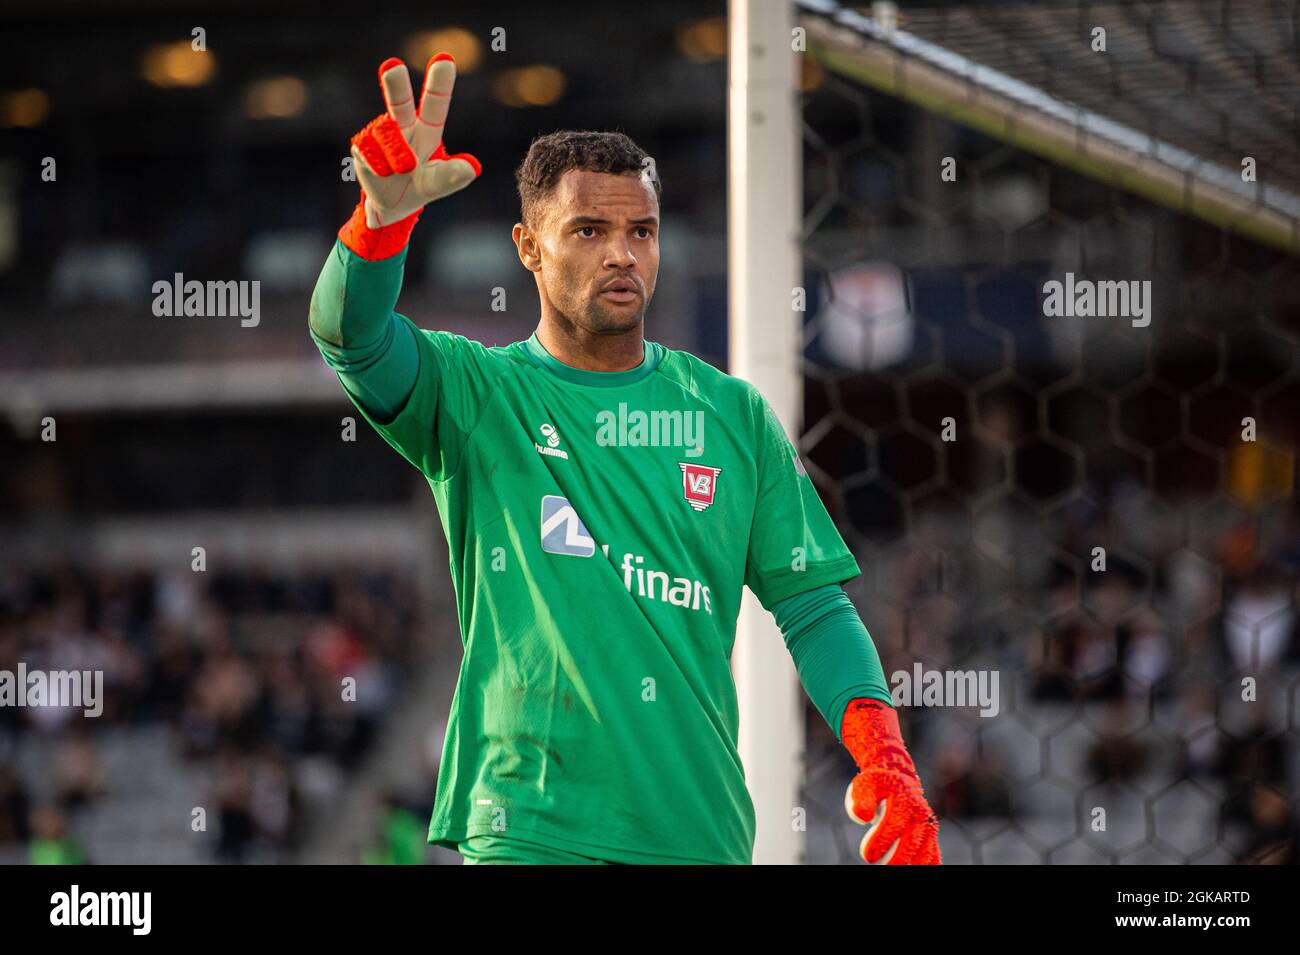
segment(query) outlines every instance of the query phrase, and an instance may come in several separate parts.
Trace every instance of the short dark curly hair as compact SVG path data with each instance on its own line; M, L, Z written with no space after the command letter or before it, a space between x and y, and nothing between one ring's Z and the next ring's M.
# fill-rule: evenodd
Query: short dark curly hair
M572 169L619 174L646 172L654 188L656 199L660 199L662 191L658 173L652 158L624 133L569 130L563 130L537 136L530 145L527 155L516 170L516 179L521 208L522 221L531 228L536 225L536 217L545 198L553 191L562 175Z

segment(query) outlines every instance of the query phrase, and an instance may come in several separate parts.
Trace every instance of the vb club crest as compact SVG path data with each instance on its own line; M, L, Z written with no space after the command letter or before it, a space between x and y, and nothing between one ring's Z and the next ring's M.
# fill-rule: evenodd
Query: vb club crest
M695 511L702 511L714 503L717 477L722 469L700 465L678 462L683 474L683 491L686 500Z

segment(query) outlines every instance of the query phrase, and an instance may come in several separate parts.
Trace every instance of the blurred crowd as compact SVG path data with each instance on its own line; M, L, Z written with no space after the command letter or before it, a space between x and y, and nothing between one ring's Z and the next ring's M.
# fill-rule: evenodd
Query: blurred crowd
M1300 655L1295 608L1300 560L1300 520L1291 501L1254 512L1225 498L1172 504L1151 502L1136 485L1115 487L1104 503L1081 504L1049 519L1028 509L988 507L975 516L934 510L918 516L914 529L895 547L872 549L863 560L864 577L849 585L881 654L886 677L922 661L927 669L996 669L1001 677L999 718L984 721L967 710L903 708L905 729L936 809L946 819L1002 817L1016 824L1043 810L1034 799L1034 784L1051 774L1076 795L1094 787L1139 793L1144 800L1184 785L1212 795L1217 805L1205 842L1220 842L1236 862L1300 863L1296 805L1300 749ZM821 759L841 759L821 718L809 713ZM1081 746L1045 761L1054 736L1084 728ZM1158 807L1140 825L1150 843L1160 823ZM1067 837L1075 823L1066 813L1058 833ZM1008 722L1020 725L1018 737L1007 734ZM1096 547L1105 549L1105 570L1098 561Z
M77 841L78 819L89 809L115 798L102 741L121 728L166 727L170 747L164 758L207 772L208 846L215 859L237 863L255 850L272 859L298 846L303 833L303 767L324 765L345 775L365 753L402 682L412 653L416 601L409 576L394 571L364 572L335 567L286 570L251 567L232 572L170 573L66 565L42 571L10 568L0 576L0 669L91 670L103 672L103 714L95 720L70 707L0 707L0 851L23 845L31 861L82 861L90 852ZM24 772L19 756L25 743L51 754L46 773Z

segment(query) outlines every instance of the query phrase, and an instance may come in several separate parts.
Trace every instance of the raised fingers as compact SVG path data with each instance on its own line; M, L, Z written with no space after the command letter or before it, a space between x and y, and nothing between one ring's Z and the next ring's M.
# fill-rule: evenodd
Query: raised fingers
M455 60L449 53L439 53L431 59L427 67L420 102L412 144L420 161L425 162L433 156L442 142L452 92L456 76Z
M417 115L409 72L401 59L395 57L391 57L379 67L379 79L388 114L407 135L416 121Z

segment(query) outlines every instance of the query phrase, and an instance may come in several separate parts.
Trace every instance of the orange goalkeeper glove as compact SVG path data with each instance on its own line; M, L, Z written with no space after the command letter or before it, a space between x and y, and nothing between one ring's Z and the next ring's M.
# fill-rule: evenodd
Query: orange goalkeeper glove
M342 243L364 259L373 260L387 258L403 250L424 205L463 189L481 174L481 164L471 153L448 154L442 139L456 74L455 63L450 54L440 53L428 62L418 110L407 69L399 58L386 59L378 71L387 111L372 121L350 140L354 169L362 187L361 198L350 220L338 231Z
M841 737L860 771L846 790L845 807L850 819L869 827L859 846L859 857L873 864L941 864L937 818L924 797L922 785L901 737L897 712L886 702L862 697L851 702L844 715Z

